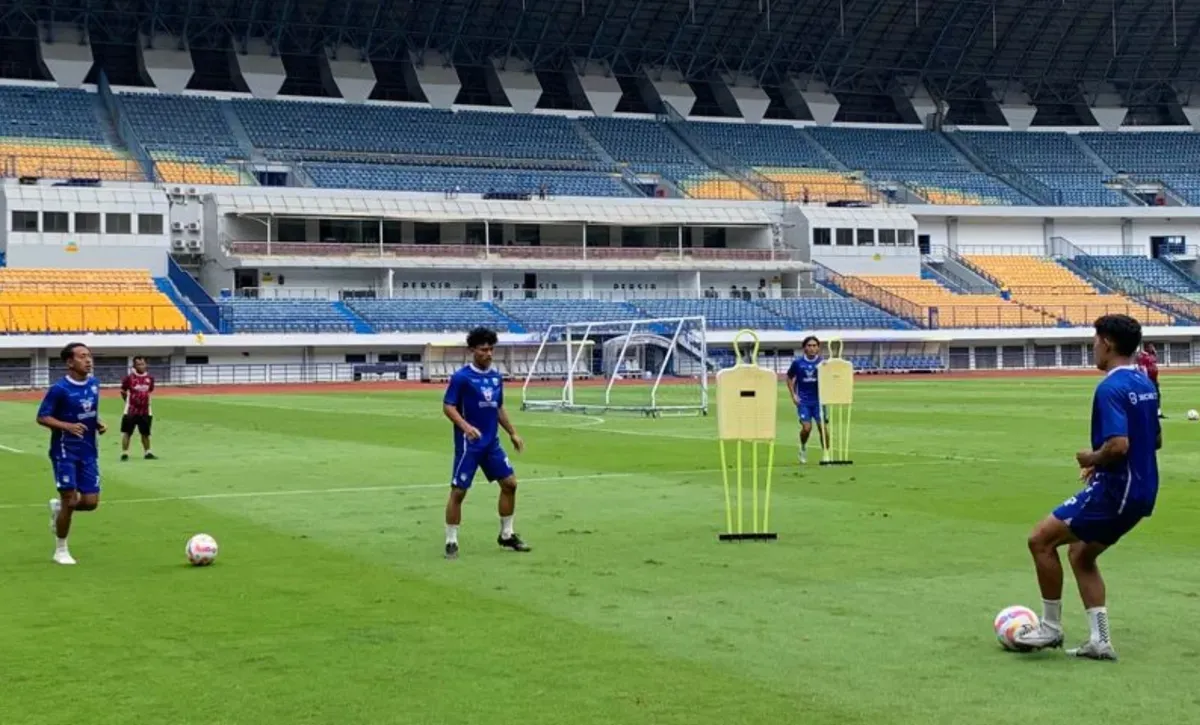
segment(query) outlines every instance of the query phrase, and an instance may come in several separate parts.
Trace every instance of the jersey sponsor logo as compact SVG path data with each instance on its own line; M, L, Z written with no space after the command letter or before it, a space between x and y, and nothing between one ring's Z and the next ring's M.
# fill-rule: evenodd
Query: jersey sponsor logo
M1153 392L1140 394L1131 391L1128 396L1132 405L1136 406L1139 402L1152 401L1157 399L1157 393Z

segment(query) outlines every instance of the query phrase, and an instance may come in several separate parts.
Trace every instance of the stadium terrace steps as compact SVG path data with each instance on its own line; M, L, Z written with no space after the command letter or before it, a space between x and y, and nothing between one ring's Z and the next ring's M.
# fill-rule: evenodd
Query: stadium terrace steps
M169 278L153 278L154 283L157 289L173 303L186 316L191 328L190 332L199 333L215 332L215 328L207 322L195 307L189 303L175 287Z
M974 294L958 294L935 281L907 275L861 275L857 278L885 290L922 308L929 318L931 309L936 309L936 323L939 328L992 328L1057 326L1060 320L1047 313L1032 309L994 295Z
M374 334L375 330L364 320L352 310L342 301L335 301L333 304L334 309L352 323L355 333L362 334Z

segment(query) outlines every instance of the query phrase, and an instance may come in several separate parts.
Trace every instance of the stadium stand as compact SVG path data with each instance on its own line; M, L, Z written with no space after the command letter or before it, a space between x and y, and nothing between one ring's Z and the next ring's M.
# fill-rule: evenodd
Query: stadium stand
M1072 261L1086 272L1095 269L1106 270L1117 275L1149 284L1161 290L1179 294L1200 293L1200 284L1186 275L1183 271L1163 260L1141 257L1140 256L1077 256Z
M635 299L628 302L648 317L670 317L705 316L709 329L741 329L746 328L769 329L798 329L798 325L793 321L784 318L765 308L744 300L698 299Z
M480 325L487 326L500 331L513 331L513 323L488 303L472 301L427 299L355 299L346 302L346 306L378 332L446 332L464 330Z
M318 186L330 188L418 191L442 193L454 189L463 193L478 194L504 190L515 190L534 193L544 184L549 192L557 196L620 197L635 196L623 183L619 176L600 173L554 170L504 169L455 167L309 162L303 167Z
M1101 159L1119 173L1125 173L1137 178L1160 181L1182 196L1190 204L1200 203L1200 174L1196 173L1195 159L1200 158L1200 134L1188 132L1154 132L1150 133L1084 133L1079 136Z
M1050 314L1028 308L993 295L957 294L935 281L913 276L899 275L861 275L857 278L920 306L927 313L932 308L937 308L937 325L943 328L988 328L1056 326L1059 321Z
M817 127L805 131L850 169L864 171L871 179L906 184L933 203L1027 205L1031 200L997 179L979 171L950 144L937 133L918 130L856 129Z
M1061 194L1061 203L1066 206L1125 206L1130 203L1118 192L1106 188L1102 185L1108 175L1089 158L1079 143L1066 133L963 132L959 135L985 160L1013 165Z
M135 93L119 97L135 135L153 159L163 181L169 183L196 183L222 185L235 185L247 182L238 169L225 163L228 159L245 158L245 152L236 145L234 132L225 117L220 101L195 97Z
M799 329L819 330L830 329L913 329L913 325L859 300L838 298L807 298L803 299L776 299L760 300L756 302L778 316L793 321Z
M190 326L183 312L159 290L153 278L144 270L77 270L0 268L0 333L86 333L187 332Z
M623 320L644 317L639 311L624 303L582 299L542 299L505 301L498 304L499 308L529 331L539 331L547 329L551 324Z
M303 299L264 300L238 297L220 300L223 333L347 332L355 332L355 320L340 310L331 301Z
M109 181L144 181L145 176L138 164L122 149L117 148L106 133L101 109L95 95L79 90L0 86L0 163L4 175L61 179L76 178L91 178Z
M598 117L591 117L578 120L585 132L593 138L618 162L627 165L634 173L657 173L678 186L691 197L698 198L758 199L757 194L737 182L710 168L685 145L683 141L674 136L666 124L650 120Z
M1095 287L1055 261L1026 255L965 255L964 259L987 277L1010 290L1014 299L1025 305L1047 311L1073 325L1086 326L1103 314L1115 313L1130 314L1149 324L1173 324L1172 318L1156 309L1121 295L1101 294Z

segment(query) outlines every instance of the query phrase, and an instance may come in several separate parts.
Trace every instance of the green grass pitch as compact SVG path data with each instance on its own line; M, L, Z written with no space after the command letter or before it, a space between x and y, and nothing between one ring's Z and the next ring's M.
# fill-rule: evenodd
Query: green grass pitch
M1166 373L1162 488L1156 515L1103 558L1118 664L1068 660L1059 652L1022 656L1002 652L991 634L992 617L1007 604L1041 605L1024 539L1035 521L1079 488L1073 454L1087 443L1092 377L860 382L849 469L796 465L794 417L781 384L781 429L771 514L776 543L718 543L724 515L714 418L589 417L511 410L529 450L513 459L522 480L515 527L535 549L524 555L498 549L495 488L479 479L466 504L460 561L442 560L443 510L450 463L450 427L440 414L440 390L163 397L155 401L155 462L117 460L119 399L106 393L102 508L77 518L71 542L78 567L54 566L46 505L53 488L33 402L0 402L0 723L109 725L586 724L1019 724L1078 720L1155 725L1193 720L1200 704L1200 427L1183 419L1186 408L1200 406L1200 378ZM202 570L185 565L183 543L196 532L212 533L223 547L217 565ZM1064 616L1070 645L1087 636L1087 624L1068 570Z

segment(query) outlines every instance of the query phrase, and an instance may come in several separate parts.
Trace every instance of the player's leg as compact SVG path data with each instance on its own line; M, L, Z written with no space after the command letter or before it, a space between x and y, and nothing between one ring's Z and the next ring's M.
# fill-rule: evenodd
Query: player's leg
M828 459L831 454L830 450L831 446L830 440L829 419L828 407L817 405L817 411L818 433L822 447L823 458Z
M1085 542L1077 541L1070 545L1068 557L1079 588L1079 592L1089 620L1090 634L1089 641L1076 649L1068 650L1069 655L1114 661L1117 657L1112 645L1106 605L1106 586L1097 565L1097 559L1110 545L1096 541Z
M1058 548L1077 539L1066 522L1070 517L1060 517L1061 506L1057 510L1037 524L1028 539L1028 547L1034 562L1036 574L1043 601L1043 613L1039 626L1032 631L1018 634L1015 639L1019 645L1033 649L1062 646L1063 640L1063 630L1061 618L1063 581L1064 575Z
M457 558L459 549L458 532L462 517L462 504L472 484L478 464L474 455L466 450L456 451L454 466L452 470L451 486L445 510L445 557L449 559Z
M144 451L144 459L149 460L157 460L151 449L151 438L152 416L151 415L140 416L137 422L137 428L140 435L142 444Z
M501 527L497 542L501 546L525 553L530 550L513 528L517 487L517 478L506 454L498 447L490 453L483 463L484 471L489 480L497 481L499 485L498 506L498 513L501 523Z
M56 537L56 546L53 560L57 563L67 565L76 564L69 551L68 540L74 513L78 511L91 511L97 509L99 502L100 484L98 466L95 462L56 461L54 466L56 482L59 497L50 501L52 527Z
M810 437L813 425L812 424L813 419L810 407L805 404L801 404L798 411L801 427L799 436L800 442L799 461L803 464L807 462L806 449L807 443Z
M1161 392L1159 384L1156 380L1154 383L1154 387L1155 387L1158 405L1158 416L1161 420L1166 418L1162 411L1162 403Z
M121 439L121 461L128 461L128 450L131 442L131 438L135 428L135 422L132 416L126 414L122 416L120 425Z

